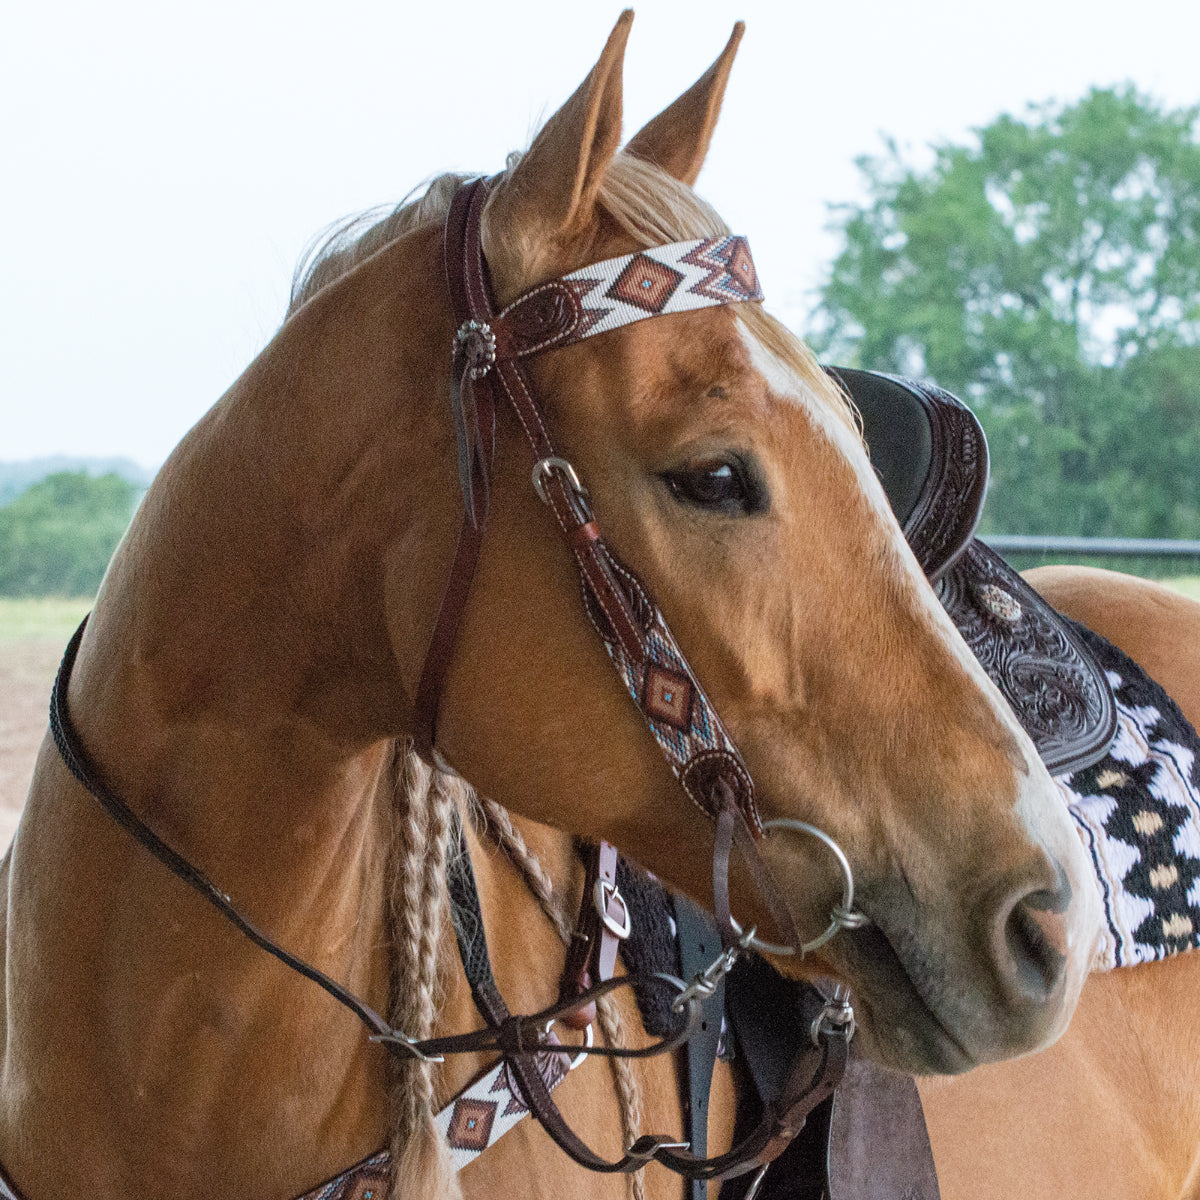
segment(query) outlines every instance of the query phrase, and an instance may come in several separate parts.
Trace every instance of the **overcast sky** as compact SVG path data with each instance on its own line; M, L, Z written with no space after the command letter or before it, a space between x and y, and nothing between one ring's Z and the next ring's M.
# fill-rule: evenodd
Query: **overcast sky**
M281 318L293 266L311 235L340 216L399 197L427 177L447 169L494 170L576 86L596 59L621 6L542 0L428 2L212 0L186 4L160 0L41 0L6 9L0 63L0 460L52 454L125 454L153 467L269 339ZM1200 2L1193 0L858 1L841 5L777 0L645 0L638 7L625 68L626 131L630 134L706 70L740 16L748 26L700 190L752 244L771 307L799 330L836 245L826 230L829 204L858 196L854 157L879 150L885 132L916 152L1038 99L1078 97L1088 86L1128 80L1175 106L1200 101Z

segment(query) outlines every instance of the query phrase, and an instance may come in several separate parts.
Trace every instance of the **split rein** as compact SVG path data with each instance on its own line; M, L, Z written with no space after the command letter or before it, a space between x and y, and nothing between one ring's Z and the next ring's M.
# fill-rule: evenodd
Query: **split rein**
M447 876L459 953L484 1030L419 1040L393 1028L370 1006L327 975L284 949L249 921L206 875L160 838L120 797L104 786L69 717L67 698L70 676L86 624L80 624L65 653L51 697L50 728L65 765L111 817L174 874L198 892L253 943L320 987L359 1018L375 1040L394 1052L439 1062L445 1054L495 1052L502 1057L529 1108L559 1147L584 1168L604 1173L637 1171L652 1160L689 1179L722 1179L757 1170L753 1193L766 1169L802 1127L808 1113L833 1092L844 1072L855 1023L847 992L841 986L811 1022L811 1038L789 1067L783 1090L751 1132L728 1153L707 1158L692 1155L689 1145L661 1135L642 1135L615 1161L598 1157L566 1124L537 1065L542 1053L642 1059L674 1050L690 1038L700 1019L700 1006L745 951L803 955L867 919L854 910L853 876L844 854L830 836L800 820L760 820L749 770L661 614L637 576L616 558L598 529L588 494L572 464L558 455L519 360L651 316L763 298L747 244L740 237L718 237L664 246L591 265L530 290L497 315L481 245L481 218L490 183L476 179L455 193L446 221L446 277L457 326L453 347L452 399L465 510L458 543L418 686L414 738L417 751L440 769L451 770L434 746L438 703L479 553L487 516L499 399L511 405L534 451L533 487L552 513L580 572L588 614L620 676L689 798L717 825L712 868L714 906L723 952L687 983L668 974L610 977L620 932L609 905L625 906L607 867L588 864L595 897L590 915L586 888L581 926L589 928L587 960L568 966L559 1002L527 1017L510 1014L492 974L474 880L461 826ZM755 844L774 828L804 833L822 841L836 857L843 877L843 896L820 937L804 944ZM560 1044L549 1031L559 1019L580 1028L580 1013L617 988L647 984L674 987L673 1009L681 1018L677 1032L643 1048ZM728 898L729 862L735 842L786 944L763 943L733 919Z

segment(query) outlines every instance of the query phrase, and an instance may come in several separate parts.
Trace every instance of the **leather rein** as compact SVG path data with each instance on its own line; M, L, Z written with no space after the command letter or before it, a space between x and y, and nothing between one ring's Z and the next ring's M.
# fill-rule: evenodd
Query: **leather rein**
M500 1052L531 1111L562 1150L586 1169L604 1173L637 1171L652 1160L691 1180L723 1179L757 1170L756 1182L803 1126L807 1114L833 1092L845 1070L854 1023L847 992L840 988L811 1022L811 1037L790 1065L782 1093L747 1136L726 1154L703 1158L675 1138L644 1134L615 1161L599 1157L568 1127L536 1065L540 1052L644 1058L674 1050L690 1037L700 1018L700 1001L713 994L738 957L751 947L801 954L866 919L853 910L853 883L844 855L825 833L796 821L761 822L748 769L654 602L636 575L617 559L599 531L586 490L572 465L558 455L519 360L636 319L687 309L763 298L744 239L729 237L680 243L594 265L534 288L497 314L481 244L481 218L490 183L481 179L462 186L453 198L446 223L446 273L457 328L453 349L452 397L465 511L460 536L417 690L415 749L442 770L450 769L434 746L438 703L479 554L487 516L499 399L512 406L534 453L533 486L551 511L579 570L588 613L623 681L688 796L716 825L713 865L714 906L723 952L688 983L665 974L611 977L626 907L615 885L615 851L602 842L590 864L580 928L583 949L568 957L559 1002L529 1016L511 1015L491 972L476 888L461 827L448 876L460 954L484 1030L419 1040L393 1028L371 1007L333 979L281 947L246 918L218 886L161 838L101 779L70 719L67 703L70 676L86 624L86 617L67 647L51 696L50 725L57 748L72 774L118 823L175 875L192 887L256 945L320 987L359 1018L375 1041L398 1053L436 1061L450 1053ZM845 880L843 899L823 936L804 944L757 850L757 841L776 825L818 836L837 854ZM557 1020L581 1029L595 1000L619 988L652 982L676 989L672 1008L681 1018L677 1032L641 1049L559 1043L549 1032ZM735 841L787 944L770 948L737 925L730 912L727 871ZM474 914L465 937L459 913ZM601 296L588 295L616 274Z

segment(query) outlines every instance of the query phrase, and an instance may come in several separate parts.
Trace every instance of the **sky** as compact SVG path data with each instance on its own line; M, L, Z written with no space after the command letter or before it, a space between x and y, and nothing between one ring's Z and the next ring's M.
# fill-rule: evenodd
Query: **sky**
M495 171L571 93L597 59L620 5L537 0L413 4L406 0L207 0L202 4L139 0L41 0L6 10L0 66L0 461L54 454L126 455L152 469L268 341L282 318L293 267L312 236L342 216L397 199L443 170ZM1199 0L1015 0L981 5L970 0L863 0L837 5L778 0L646 0L638 6L625 64L625 124L629 136L693 82L719 53L737 17L748 22L709 159L697 186L737 232L749 236L770 307L800 333L838 243L829 228L830 206L862 196L855 157L878 152L889 134L917 160L931 142L962 139L1001 112L1021 112L1029 101L1078 98L1089 86L1129 81L1175 107L1200 102Z

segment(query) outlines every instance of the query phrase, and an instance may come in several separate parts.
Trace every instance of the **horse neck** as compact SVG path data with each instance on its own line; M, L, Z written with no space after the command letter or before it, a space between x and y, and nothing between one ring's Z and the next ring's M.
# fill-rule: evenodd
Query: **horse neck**
M146 498L108 573L82 643L68 699L75 724L105 783L285 945L386 1009L388 988L384 880L391 804L389 735L408 724L416 672L458 518L448 417L434 411L427 365L449 332L432 330L417 283L439 269L437 230L389 247L305 306L173 454ZM384 1052L368 1045L357 1022L305 980L284 971L223 923L98 809L45 746L13 855L8 968L28 986L9 1006L4 1077L12 1089L56 1095L34 1115L22 1101L0 1115L0 1156L34 1196L47 1194L30 1162L60 1163L73 1153L58 1140L74 1124L91 1131L80 1169L101 1180L109 1164L125 1189L146 1178L161 1195L244 1193L256 1177L307 1185L380 1145L385 1127ZM246 1148L245 1127L263 1135Z
M449 446L449 420L414 364L429 363L427 324L415 282L437 269L438 236L435 231L392 246L318 295L291 318L255 363L181 443L147 496L106 578L81 649L69 699L79 727L106 780L145 816L164 822L187 852L224 871L223 878L269 892L286 912L290 877L309 887L301 859L323 872L329 854L366 815L383 741L408 727L415 677L457 519ZM264 880L263 841L290 848Z

